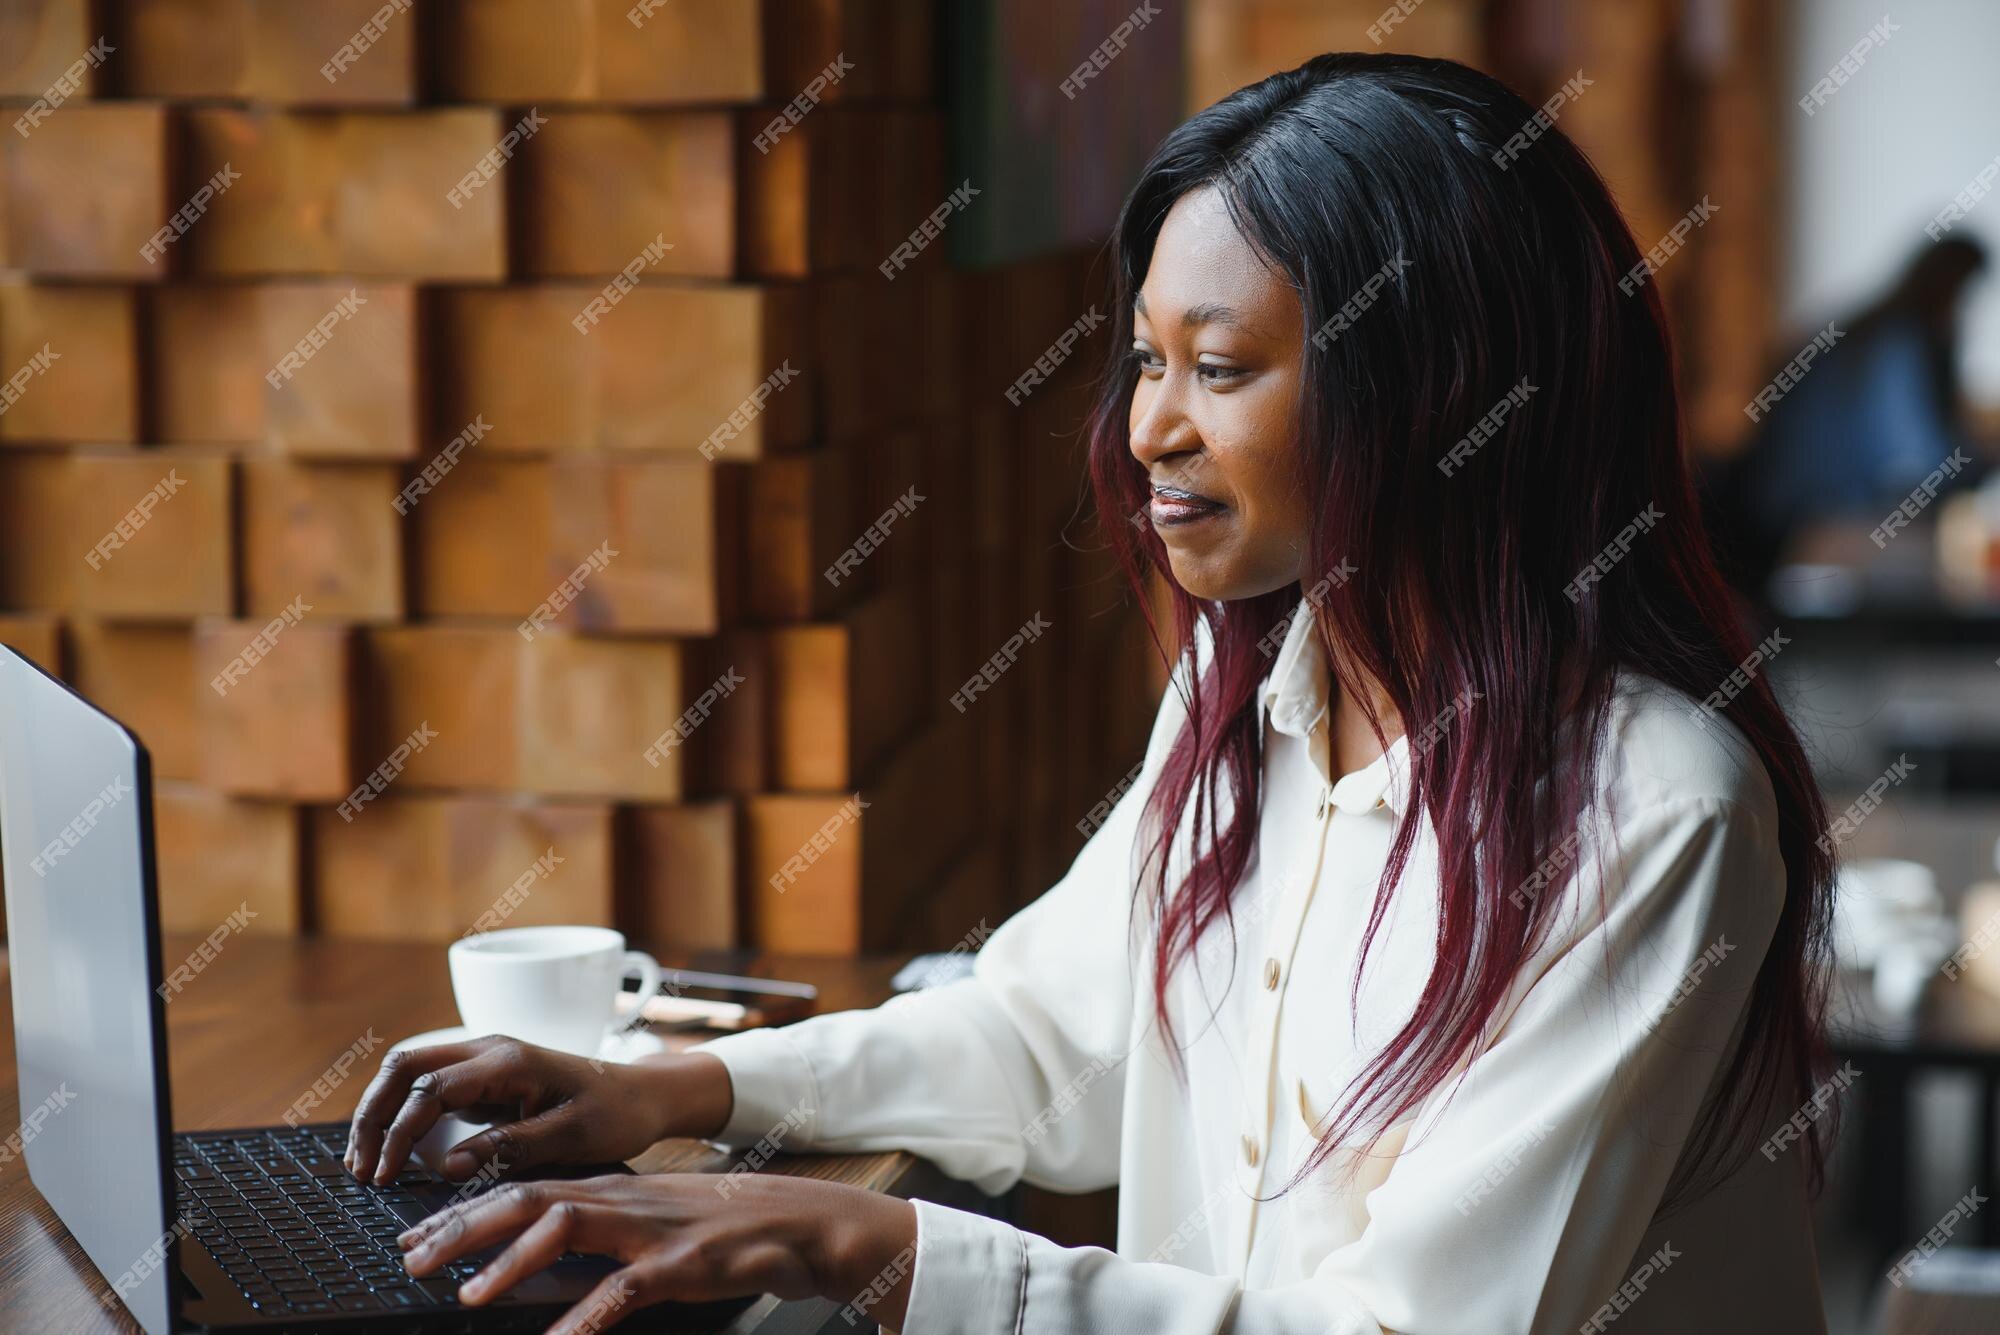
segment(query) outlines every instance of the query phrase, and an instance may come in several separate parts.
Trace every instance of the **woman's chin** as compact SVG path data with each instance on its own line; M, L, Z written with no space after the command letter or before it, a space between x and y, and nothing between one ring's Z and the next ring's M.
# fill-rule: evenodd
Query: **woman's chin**
M1177 585L1190 596L1200 601L1234 601L1253 597L1271 591L1267 581L1260 581L1232 563L1211 558L1205 559L1177 553L1169 548L1169 564Z

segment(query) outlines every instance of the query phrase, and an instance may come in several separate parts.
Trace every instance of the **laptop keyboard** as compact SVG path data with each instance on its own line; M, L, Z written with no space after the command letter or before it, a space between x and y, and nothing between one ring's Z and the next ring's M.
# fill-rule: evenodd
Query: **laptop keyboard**
M412 1162L392 1185L377 1187L357 1182L343 1167L347 1130L344 1124L233 1133L176 1135L174 1157L181 1217L254 1308L277 1316L457 1307L456 1288L478 1268L479 1260L461 1259L429 1279L415 1280L406 1273L396 1238L414 1222L457 1197L469 1198L493 1185L486 1179L455 1187Z

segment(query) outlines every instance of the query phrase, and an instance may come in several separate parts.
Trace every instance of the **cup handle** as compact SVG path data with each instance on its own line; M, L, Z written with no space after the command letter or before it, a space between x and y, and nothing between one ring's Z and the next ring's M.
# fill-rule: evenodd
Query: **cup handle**
M604 1038L607 1042L643 1025L641 1009L645 1001L658 993L662 976L661 967L651 955L645 952L633 950L625 952L620 972L621 984L623 979L636 970L640 976L640 987L637 995L639 1004L628 1017L614 1016L606 1027Z

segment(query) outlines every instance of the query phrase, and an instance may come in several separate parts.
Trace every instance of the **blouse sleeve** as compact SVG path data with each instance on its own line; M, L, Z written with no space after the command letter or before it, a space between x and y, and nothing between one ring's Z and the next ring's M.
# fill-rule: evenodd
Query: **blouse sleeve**
M1602 860L1603 878L1584 877L1579 903L1592 911L1533 963L1518 1006L1457 1084L1422 1108L1387 1177L1365 1197L1368 1222L1359 1236L1322 1259L1309 1279L1275 1289L1243 1291L1233 1278L1122 1258L1100 1249L1065 1249L992 1220L922 1202L907 1332L1093 1332L1121 1335L1205 1335L1216 1332L1448 1335L1579 1329L1619 1291L1719 1064L1734 1038L1782 901L1783 865L1769 834L1751 811L1723 799L1673 801L1626 825Z
M784 1148L844 1151L906 1149L992 1194L1023 1178L1060 1190L1092 1190L1116 1183L1118 1171L1124 1061L1133 1043L1131 953L1134 838L1160 763L1184 716L1179 696L1167 690L1140 770L1060 882L993 932L977 955L972 978L898 997L875 1009L823 1015L782 1029L750 1031L703 1045L729 1068L735 1107L718 1141L743 1147L765 1139Z

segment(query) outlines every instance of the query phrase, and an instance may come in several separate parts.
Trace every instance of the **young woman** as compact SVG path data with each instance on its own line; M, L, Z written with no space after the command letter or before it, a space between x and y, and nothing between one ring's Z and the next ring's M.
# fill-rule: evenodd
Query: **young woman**
M349 1164L360 1175L392 1173L440 1109L520 1099L524 1119L467 1141L451 1171L628 1156L668 1134L750 1144L783 1125L785 1149L909 1149L992 1191L1022 1179L1068 1191L1120 1186L1119 1250L1066 1249L985 1218L812 1181L754 1176L727 1199L705 1178L642 1177L501 1190L411 1231L416 1274L477 1248L511 1243L466 1292L482 1302L571 1248L616 1253L632 1303L748 1292L880 1297L867 1315L912 1332L1449 1332L1822 1330L1806 1201L1824 1149L1817 1079L1831 848L1806 758L1734 624L1695 514L1657 287L1602 183L1576 148L1494 80L1447 61L1335 54L1241 90L1169 135L1132 192L1113 237L1118 331L1132 351L1106 378L1091 430L1091 471L1106 530L1133 574L1163 567L1175 591L1174 674L1138 779L1063 881L991 937L972 979L857 1012L729 1038L654 1066L608 1068L492 1039L392 1058L356 1113Z

